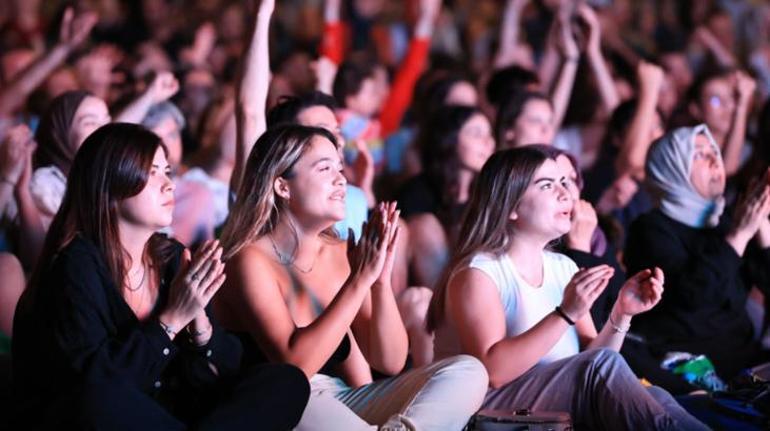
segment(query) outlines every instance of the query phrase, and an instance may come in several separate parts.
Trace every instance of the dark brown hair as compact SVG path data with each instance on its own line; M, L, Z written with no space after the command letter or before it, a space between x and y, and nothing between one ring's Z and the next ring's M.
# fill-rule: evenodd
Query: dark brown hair
M44 248L33 278L32 287L36 284L43 272L49 268L58 253L78 235L92 242L102 254L115 284L119 288L123 286L126 272L131 263L128 254L120 242L118 224L118 208L121 201L139 194L146 185L154 156L158 148L166 149L158 136L138 125L122 123L113 123L101 127L89 136L78 151L69 174L67 189L60 208L53 220L46 237ZM164 236L156 233L146 245L144 258L155 268L164 267L171 257L173 243Z

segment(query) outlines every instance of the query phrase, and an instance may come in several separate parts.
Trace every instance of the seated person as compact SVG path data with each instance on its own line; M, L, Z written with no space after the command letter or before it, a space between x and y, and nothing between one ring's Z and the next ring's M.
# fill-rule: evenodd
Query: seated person
M109 124L92 133L79 150L69 170L68 187L50 229L39 265L20 301L14 324L12 344L15 429L188 429L248 429L259 423L261 429L286 430L296 425L309 397L309 382L297 368L285 365L267 365L251 369L239 377L242 347L235 337L224 332L209 316L206 306L224 281L222 251L216 242L208 242L193 256L178 243L155 232L171 223L174 187L164 145L156 135L137 125Z
M705 124L690 128L680 128L668 133L654 143L649 152L646 167L646 178L656 200L656 208L636 219L629 231L625 255L626 266L630 272L655 265L662 268L667 276L667 288L658 307L635 320L632 330L645 338L651 355L661 359L666 352L679 351L705 355L714 363L717 373L724 379L730 379L742 369L766 360L767 353L760 350L745 308L749 288L753 285L765 287L770 285L770 188L766 174L753 183L742 202L738 204L732 218L723 215L724 204L725 170L718 147ZM637 369L638 373L648 376L647 370Z
M477 360L468 356L457 356L390 378L373 382L371 368L389 376L399 374L405 365L408 345L406 333L390 283L393 266L398 219L395 204L380 204L364 229L357 246L350 236L347 243L336 238L331 227L345 216L345 182L335 136L324 128L289 125L269 129L257 140L247 160L239 191L221 236L228 261L227 282L213 304L225 328L238 332L247 352L246 363L262 361L287 362L300 367L311 380L311 400L297 429L333 430L406 429L436 430L461 429L479 406L487 386L486 372Z
M538 147L527 146L498 152L489 159L476 179L462 226L456 251L443 283L439 284L431 306L430 327L436 330L436 358L465 352L480 359L489 373L491 386L482 407L509 411L521 408L536 410L569 412L577 428L610 430L627 429L707 429L682 409L667 392L655 387L645 389L618 353L633 316L651 309L659 300L663 289L663 275L659 268L644 269L624 283L606 325L597 333L589 313L589 308L606 287L614 271L606 265L580 269L566 256L548 251L547 246L571 229L570 216L574 202L556 161ZM579 354L580 345L587 349Z

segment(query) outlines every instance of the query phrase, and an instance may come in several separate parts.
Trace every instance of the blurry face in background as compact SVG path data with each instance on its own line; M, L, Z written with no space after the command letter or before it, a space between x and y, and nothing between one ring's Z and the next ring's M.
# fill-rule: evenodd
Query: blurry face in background
M735 103L733 95L733 88L729 79L725 78L716 78L707 82L702 89L699 102L700 120L704 122L714 134L722 136L729 132L735 108Z
M687 59L683 52L670 52L662 55L660 59L661 65L666 72L666 77L671 80L674 88L679 95L684 94L693 82L693 74Z
M71 68L63 67L51 74L46 80L44 86L49 101L68 91L78 90L80 87L75 74Z
M327 130L334 134L337 140L338 149L341 157L345 141L343 136L342 136L338 120L333 111L327 107L322 105L317 105L303 109L297 116L297 123L304 126L319 127Z
M171 116L167 116L154 127L151 130L159 136L167 147L168 153L168 162L172 169L172 170L176 170L179 166L182 160L182 142L181 131L176 121Z
M478 106L478 93L473 85L466 81L458 81L451 87L446 97L445 102L446 105L461 106Z
M94 96L87 96L80 104L74 115L72 123L70 127L69 142L73 149L77 150L86 138L95 130L111 121L111 117L104 101Z
M382 102L382 93L381 88L374 77L363 79L360 90L356 94L348 96L345 101L347 108L352 110L363 116L372 117L378 112Z
M553 111L549 102L542 99L531 99L525 103L524 108L514 123L510 140L514 142L514 147L536 144L545 144L550 145L554 138L553 115Z
M471 116L461 128L458 135L457 154L461 167L475 172L479 172L487 160L495 150L495 142L493 137L490 123L483 114L478 113Z

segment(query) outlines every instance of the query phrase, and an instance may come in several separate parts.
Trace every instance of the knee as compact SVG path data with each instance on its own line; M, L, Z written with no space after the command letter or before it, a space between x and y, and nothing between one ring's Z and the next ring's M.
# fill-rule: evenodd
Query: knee
M488 389L489 383L489 377L485 366L476 358L472 356L463 354L444 359L433 364L437 367L436 373L444 376L447 380L451 380L451 385L453 389L462 388L462 392L470 399L476 399L481 403Z
M252 388L253 392L257 394L261 394L270 393L272 398L279 400L283 403L304 407L307 403L310 393L310 385L306 376L302 370L295 366L288 364L270 364L253 367L244 373L241 383L244 387Z
M423 325L429 306L433 294L432 290L426 287L409 287L400 294L397 301L398 308L406 326Z

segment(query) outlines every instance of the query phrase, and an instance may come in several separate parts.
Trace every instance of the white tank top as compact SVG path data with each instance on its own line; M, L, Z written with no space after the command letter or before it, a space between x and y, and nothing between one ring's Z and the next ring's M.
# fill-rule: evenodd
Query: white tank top
M487 254L478 254L471 259L468 267L480 270L490 278L498 289L505 317L506 337L517 336L534 326L561 303L564 289L578 269L572 260L561 254L543 251L544 275L542 285L538 287L532 286L521 277L507 253L497 257ZM452 322L445 320L436 331L435 344L435 358L439 359L462 353L457 335ZM571 326L547 354L540 359L539 363L548 363L579 353L578 337L575 328Z

